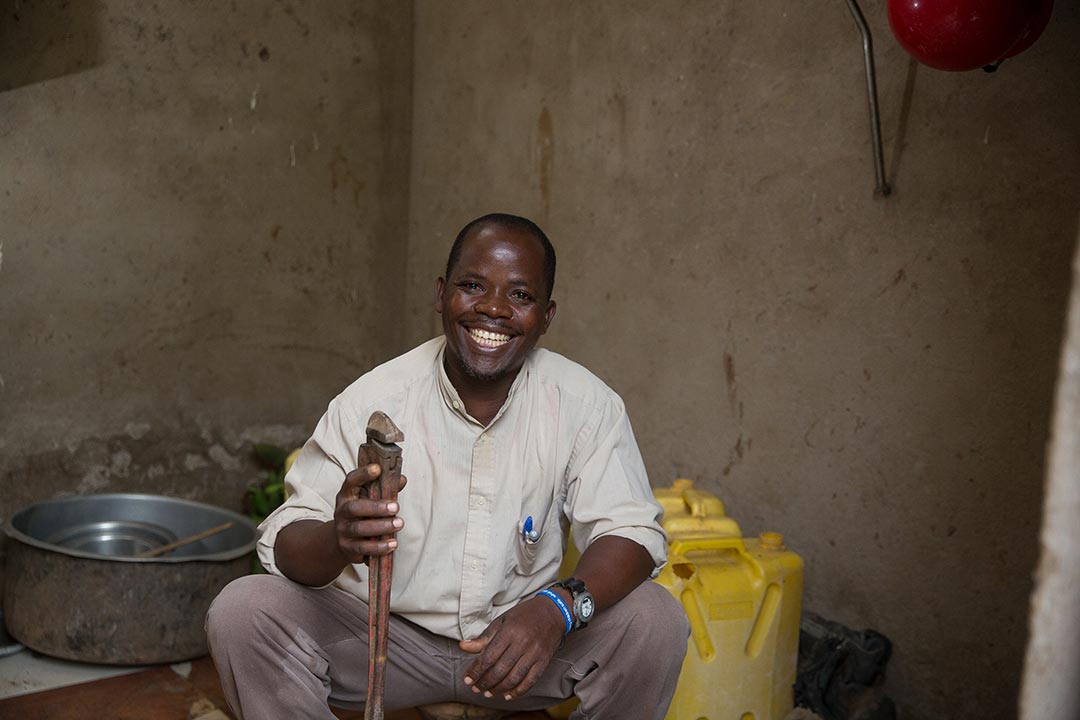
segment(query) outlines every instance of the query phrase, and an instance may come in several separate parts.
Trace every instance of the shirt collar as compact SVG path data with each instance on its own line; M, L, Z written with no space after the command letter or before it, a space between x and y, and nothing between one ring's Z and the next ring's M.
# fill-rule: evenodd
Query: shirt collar
M437 384L441 395L447 408L453 413L473 424L480 425L478 421L470 416L457 390L453 385L446 372L444 364L446 345L444 336L442 346L435 358ZM527 356L510 389L506 400L487 427L493 426L508 409L517 394L524 385L530 372L534 353L530 352Z

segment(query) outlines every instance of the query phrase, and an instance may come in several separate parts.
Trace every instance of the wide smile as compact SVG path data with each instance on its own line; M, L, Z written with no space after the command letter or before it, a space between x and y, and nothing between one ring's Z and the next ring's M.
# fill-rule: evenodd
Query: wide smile
M483 348L494 349L503 346L512 339L510 335L503 334L476 328L466 328L469 337L478 345Z

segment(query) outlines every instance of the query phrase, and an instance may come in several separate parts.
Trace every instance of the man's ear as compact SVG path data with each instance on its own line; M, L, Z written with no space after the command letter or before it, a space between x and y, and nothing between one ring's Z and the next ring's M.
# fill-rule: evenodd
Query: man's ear
M442 297L445 287L445 279L441 276L437 278L435 285L435 301L434 306L437 313L441 314L443 310L443 304Z
M556 313L557 308L554 300L549 300L544 316L544 323L541 334L545 334Z

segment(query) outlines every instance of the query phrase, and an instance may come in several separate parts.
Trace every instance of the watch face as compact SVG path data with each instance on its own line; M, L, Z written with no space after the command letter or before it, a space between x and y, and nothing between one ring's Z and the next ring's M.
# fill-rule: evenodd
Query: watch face
M580 616L583 621L587 621L590 620L594 612L594 602L591 595L586 594L585 596L581 598L579 606Z

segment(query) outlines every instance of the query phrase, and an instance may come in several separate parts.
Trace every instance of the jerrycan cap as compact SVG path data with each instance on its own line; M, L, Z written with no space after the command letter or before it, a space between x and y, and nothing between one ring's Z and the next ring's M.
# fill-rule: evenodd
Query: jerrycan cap
M785 550L783 534L775 532L762 532L759 537L762 550L771 550L776 551Z

